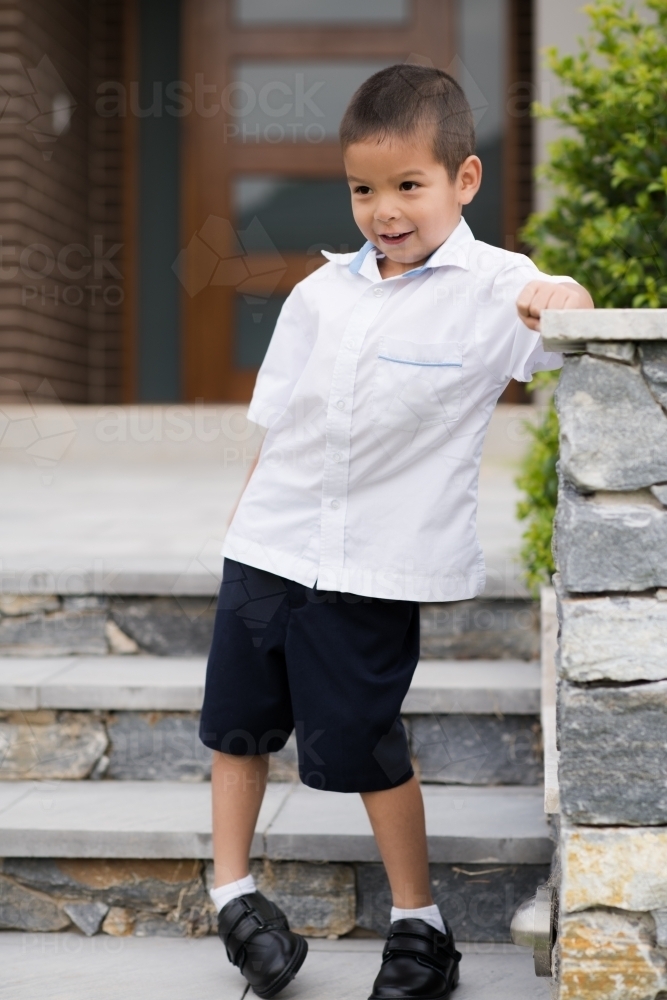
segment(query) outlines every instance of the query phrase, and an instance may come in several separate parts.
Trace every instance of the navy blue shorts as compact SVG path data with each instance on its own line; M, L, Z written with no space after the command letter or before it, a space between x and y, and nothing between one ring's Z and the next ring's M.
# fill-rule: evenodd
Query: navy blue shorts
M384 790L402 784L413 775L406 734L399 714L419 657L419 604L313 589L226 558L209 655L199 737L208 748L234 755L267 754L282 749L292 731L296 730L300 779L310 787L343 792Z

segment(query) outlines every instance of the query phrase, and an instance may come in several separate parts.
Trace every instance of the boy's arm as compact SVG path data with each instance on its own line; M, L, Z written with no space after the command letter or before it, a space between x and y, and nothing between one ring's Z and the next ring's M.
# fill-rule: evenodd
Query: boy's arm
M528 283L523 289L517 299L517 307L519 315L524 324L534 331L540 331L540 317L543 309L595 309L592 298L587 290L576 282L551 282L539 280L535 280Z

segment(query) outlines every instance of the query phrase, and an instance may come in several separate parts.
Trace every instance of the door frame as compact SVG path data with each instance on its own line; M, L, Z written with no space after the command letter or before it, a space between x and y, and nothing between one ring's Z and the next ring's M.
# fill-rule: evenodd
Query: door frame
M214 87L213 95L220 95L231 81L235 59L348 59L394 57L401 61L416 55L430 59L438 68L446 68L454 58L456 33L456 0L413 0L413 17L407 25L337 27L293 26L243 27L232 24L232 0L183 0L182 77L194 95L201 82ZM292 177L344 177L342 158L338 142L305 143L226 143L225 128L233 123L222 107L216 114L208 116L195 112L183 118L182 179L182 246L193 250L189 259L184 254L184 267L197 269L197 241L191 242L210 215L228 221L233 217L229 194L231 176L237 173L277 173ZM186 400L245 402L250 398L257 372L233 370L233 287L207 285L191 295L185 290L182 299L183 381ZM287 293L306 273L304 255L283 254L287 268L274 291ZM206 272L187 271L192 288L199 288Z

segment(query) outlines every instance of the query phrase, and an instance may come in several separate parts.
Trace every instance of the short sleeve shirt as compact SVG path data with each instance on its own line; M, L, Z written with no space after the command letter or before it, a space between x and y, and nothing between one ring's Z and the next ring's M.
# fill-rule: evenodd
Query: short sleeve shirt
M318 589L409 601L445 601L472 598L485 588L484 558L475 530L480 459L485 433L498 397L512 378L527 382L536 371L560 368L563 355L544 351L540 336L517 318L516 298L530 280L572 281L571 277L542 275L529 258L477 242L464 220L421 267L383 280L376 263L381 252L370 242L353 254L325 253L329 262L297 284L285 302L257 380L248 418L267 429L258 464L242 497L222 548L225 556Z

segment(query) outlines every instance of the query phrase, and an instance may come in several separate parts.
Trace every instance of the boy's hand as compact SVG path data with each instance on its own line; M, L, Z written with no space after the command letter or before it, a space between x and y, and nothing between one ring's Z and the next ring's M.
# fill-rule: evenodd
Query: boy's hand
M587 290L577 283L571 282L556 283L538 280L534 280L527 284L517 299L517 307L520 318L531 330L540 331L540 324L539 320L543 309L594 309L593 301Z

